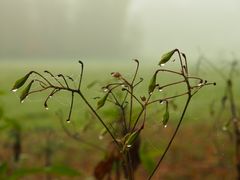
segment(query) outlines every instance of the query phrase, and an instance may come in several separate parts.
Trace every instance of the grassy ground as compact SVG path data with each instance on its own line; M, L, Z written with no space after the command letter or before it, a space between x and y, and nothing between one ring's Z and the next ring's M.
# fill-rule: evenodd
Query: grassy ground
M16 79L33 69L41 71L46 70L50 70L55 73L59 72L63 72L77 78L79 66L75 61L71 65L62 63L55 64L43 63L40 65L28 63L24 64L1 64L0 69L1 74L0 81L0 91L4 93L0 98L0 103L4 110L5 116L16 120L20 125L22 129L23 155L20 166L26 167L39 166L44 166L44 155L46 144L49 140L53 150L52 161L57 164L66 164L79 170L84 174L81 179L85 179L92 175L93 169L97 162L103 158L104 154L101 150L97 150L86 145L77 142L67 136L63 131L59 120L54 113L60 109L63 111L63 117L67 116L69 105L68 94L63 94L63 96L53 99L50 104L50 108L47 112L43 106L46 95L35 95L27 99L25 103L19 104L18 94L9 91ZM214 72L208 72L211 74L204 74L208 80L217 82L217 87L205 87L192 101L181 129L159 171L155 178L160 179L230 179L235 178L234 157L234 150L233 143L227 135L213 128L214 119L209 114L209 108L214 100L218 99L223 95L224 83ZM163 128L161 124L161 113L156 113L157 110L153 110L154 116L149 118L144 134L142 136L142 143L149 147L150 157L157 159L163 151L166 143L173 131L180 110L175 111L171 110L171 120L167 128ZM133 72L134 63L129 62L129 66L118 65L111 63L107 65L103 63L96 66L92 63L86 64L86 74L84 78L85 87L95 79L100 79L100 84L104 84L106 78L110 77L110 73L114 71L127 72ZM88 119L85 114L86 108L82 106L82 102L78 101L75 105L73 119L76 126L71 128L79 132L84 139L93 143L102 148L106 147L108 140L98 140L99 128L91 127L92 131L83 131ZM12 162L12 146L13 141L8 129L0 132L0 161ZM157 66L143 64L145 65L141 71L146 80L145 85L147 84ZM136 175L137 179L146 179L147 173L145 167L141 165ZM93 89L85 91L90 94L89 99L102 93ZM45 175L35 175L24 179L43 179ZM146 89L140 87L139 94L146 94ZM228 119L229 113L226 109L223 119ZM214 104L214 109L219 108L219 100ZM180 99L177 103L180 107L184 99ZM236 100L239 104L239 93L236 93ZM105 109L106 113L111 113L111 111ZM216 142L220 144L220 146L216 146ZM235 91L240 85L238 83ZM127 73L128 77L132 73ZM68 178L58 178L61 179L70 179ZM95 103L93 99L91 102Z

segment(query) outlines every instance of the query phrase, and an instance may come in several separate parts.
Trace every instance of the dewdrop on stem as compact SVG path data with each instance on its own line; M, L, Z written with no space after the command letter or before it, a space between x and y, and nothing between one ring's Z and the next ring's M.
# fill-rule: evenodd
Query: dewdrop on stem
M131 148L132 145L127 145L127 148Z
M18 89L13 89L12 92L17 92Z
M167 128L167 124L163 126L165 127L163 128Z
M101 135L100 134L98 138L100 139L98 140L103 140L104 137Z
M160 104L164 104L164 101L162 100L159 101Z
M162 67L166 65L163 63L159 65Z
M67 119L66 122L69 123L70 123L70 119Z

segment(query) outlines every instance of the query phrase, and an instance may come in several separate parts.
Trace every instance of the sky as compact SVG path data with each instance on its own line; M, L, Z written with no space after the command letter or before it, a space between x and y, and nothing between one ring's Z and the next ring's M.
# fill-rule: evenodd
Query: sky
M0 0L0 59L12 59L16 60L29 59L33 61L39 59L70 59L74 58L95 59L107 59L112 60L138 58L154 58L159 57L162 53L175 48L178 48L193 57L197 57L200 52L216 58L225 54L235 54L240 57L240 2L237 0L203 0L199 1L193 0L109 0L28 0Z

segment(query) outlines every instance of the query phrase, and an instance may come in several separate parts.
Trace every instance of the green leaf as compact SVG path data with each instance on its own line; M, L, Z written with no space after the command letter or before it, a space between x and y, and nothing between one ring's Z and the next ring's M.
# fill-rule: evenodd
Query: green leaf
M163 65L169 61L172 56L177 50L178 49L175 49L171 51L162 55L162 56L159 63L160 66Z
M166 110L163 116L163 120L162 121L164 126L167 125L169 118L168 104L168 102L166 102Z
M29 77L32 73L33 72L30 72L23 77L17 80L14 85L12 89L11 90L15 92L16 91L23 86Z
M20 102L22 103L27 96L31 88L32 84L34 81L33 79L28 85L22 92L20 98Z
M141 128L137 130L133 132L133 133L126 137L125 146L128 146L126 147L130 146L131 147L139 135L142 129L143 128Z
M150 82L148 89L149 94L153 92L155 88L156 84L157 71L156 73L155 71L155 73L151 79Z
M55 165L53 166L52 166L45 168L45 172L47 173L59 175L64 176L78 176L82 174L76 170L66 166L60 165Z
M105 103L109 94L110 93L106 93L97 103L97 109L99 109L104 106Z

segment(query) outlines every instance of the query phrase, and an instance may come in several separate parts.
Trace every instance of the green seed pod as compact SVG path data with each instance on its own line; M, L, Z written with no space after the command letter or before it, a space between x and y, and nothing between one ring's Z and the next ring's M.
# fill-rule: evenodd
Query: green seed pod
M105 94L97 103L97 109L99 109L104 106L105 103L109 94L109 92Z
M177 50L178 49L175 49L167 53L163 54L160 60L159 65L162 66L167 62L168 62L173 55Z
M33 72L30 72L23 77L17 80L14 85L12 89L10 90L14 92L15 92L24 85L27 80L32 73Z
M150 83L148 89L149 94L153 92L155 88L156 84L157 71L156 73L155 71L155 73L150 81Z
M35 81L33 79L28 85L22 92L20 98L20 102L23 103L24 99L27 97L30 90L33 82Z
M169 118L169 113L168 106L168 102L166 102L166 110L163 116L163 118L162 122L164 126L166 126L168 122Z

